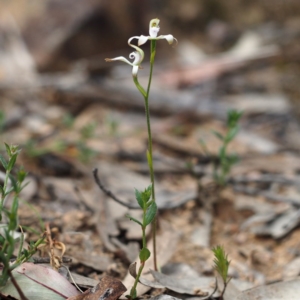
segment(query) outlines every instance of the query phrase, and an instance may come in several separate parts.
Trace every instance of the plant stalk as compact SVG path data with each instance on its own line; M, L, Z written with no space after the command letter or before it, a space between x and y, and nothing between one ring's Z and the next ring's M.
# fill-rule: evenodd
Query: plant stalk
M153 201L156 201L155 194L154 172L153 165L153 161L152 140L152 136L150 119L149 100L150 88L151 86L153 70L156 51L156 40L151 40L150 51L151 51L150 62L150 69L149 78L146 95L144 98L145 100L145 113L147 122L148 140L148 148L149 158L148 162L151 182L152 186L152 197ZM156 236L157 220L157 216L155 216L152 222L153 249L153 253L154 269L156 271L158 270L157 265Z

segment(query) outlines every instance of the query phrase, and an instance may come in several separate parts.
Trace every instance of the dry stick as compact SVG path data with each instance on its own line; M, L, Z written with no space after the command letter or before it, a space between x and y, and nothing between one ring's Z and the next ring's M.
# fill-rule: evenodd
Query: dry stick
M118 198L109 190L103 185L98 176L98 170L96 167L93 171L94 178L96 183L100 189L102 191L109 197L113 200L122 205L130 209L142 209L138 206L132 205L125 202L126 201L121 200ZM180 199L182 200L175 202L177 203L171 202L170 202L166 204L162 207L158 207L159 210L164 210L173 209L181 206L188 202L188 201L195 200L197 196L193 194L189 193L185 196Z
M136 205L132 205L125 202L116 197L112 192L104 187L100 180L98 176L98 170L96 167L93 171L93 173L94 179L99 188L109 197L118 203L130 209L140 209L140 207Z
M50 263L50 257L34 257L30 258L32 259L34 264L45 264ZM62 263L70 263L72 262L72 258L63 256L62 259Z

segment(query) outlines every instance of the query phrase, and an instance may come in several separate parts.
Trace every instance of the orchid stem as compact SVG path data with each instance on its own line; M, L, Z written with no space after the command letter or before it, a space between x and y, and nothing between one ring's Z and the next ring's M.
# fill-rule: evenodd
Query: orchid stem
M152 197L153 201L156 201L155 192L154 174L153 163L152 139L152 138L150 118L149 103L148 101L150 92L150 89L152 80L152 76L153 70L156 51L156 40L151 40L150 51L151 49L150 64L150 71L148 84L147 91L145 98L145 112L147 121L148 139L148 154L149 152L148 162L149 168L152 187ZM157 219L157 215L153 218L152 224L153 246L153 252L154 270L156 271L158 270L157 265L156 237Z
M147 157L149 169L150 177L152 188L152 199L155 203L156 200L155 193L154 173L153 164L152 136L150 118L149 101L150 88L151 86L153 70L156 51L156 40L151 40L151 44L150 48L151 52L150 61L150 71L147 89L146 92L140 84L138 80L137 76L132 77L137 88L144 97L145 107L145 112L147 125L148 139L148 146ZM157 266L156 235L157 220L157 216L155 216L152 222L153 247L153 252L154 270L156 271L158 270Z

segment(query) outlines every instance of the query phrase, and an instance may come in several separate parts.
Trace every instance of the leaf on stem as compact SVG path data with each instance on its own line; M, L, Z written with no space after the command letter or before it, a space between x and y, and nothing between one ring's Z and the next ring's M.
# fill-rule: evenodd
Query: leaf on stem
M157 207L156 202L153 202L149 208L147 210L144 221L144 225L146 226L150 224L153 220L157 212Z
M8 164L4 157L0 154L0 160L5 170L7 170L7 168Z
M10 159L7 166L7 170L10 172L13 168L14 166L19 153L17 152L13 154Z
M143 226L143 224L141 222L127 214L126 213L126 217L130 219L132 221L133 221L141 226Z
M214 130L212 130L212 132L219 140L223 141L224 139L223 135L221 133Z
M139 259L140 257L141 262L144 262L149 259L149 258L151 254L149 250L150 249L144 248L142 248L139 254Z

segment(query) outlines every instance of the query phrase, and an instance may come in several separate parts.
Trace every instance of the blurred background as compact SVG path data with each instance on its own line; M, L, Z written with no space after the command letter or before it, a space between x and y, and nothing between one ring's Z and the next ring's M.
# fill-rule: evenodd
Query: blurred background
M29 127L39 137L52 133L51 125L67 116L76 117L92 103L101 103L113 109L143 112L143 104L132 83L129 66L118 62L107 63L103 60L108 57L128 56L132 49L127 44L128 38L135 35L148 34L149 21L153 18L160 18L161 34L173 34L179 41L177 47L171 47L163 39L158 45L151 103L151 108L155 116L177 116L172 126L177 128L193 115L199 124L209 116L224 122L228 109L244 110L244 128L269 139L269 145L275 142L288 143L293 149L299 146L298 130L300 111L299 68L300 4L297 0L251 1L192 0L182 1L168 0L164 1L128 0L120 1L92 0L2 1L0 21L0 69L1 111L6 120L3 126L8 128L18 124L27 123L20 130ZM146 84L148 71L148 47L144 45L146 57L139 75L141 82ZM7 136L15 142L13 136L22 144L33 138L29 132ZM257 143L248 142L253 149L261 147ZM41 133L41 128L48 128ZM275 150L271 147L266 152ZM45 110L49 106L53 109Z

